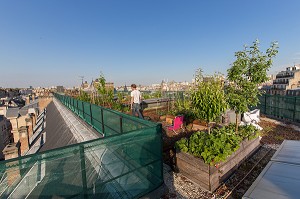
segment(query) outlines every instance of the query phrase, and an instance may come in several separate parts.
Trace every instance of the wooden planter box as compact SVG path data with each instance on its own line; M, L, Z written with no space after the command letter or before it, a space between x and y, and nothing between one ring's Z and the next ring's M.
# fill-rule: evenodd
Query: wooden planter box
M212 192L218 188L220 184L228 178L238 167L242 162L254 152L260 145L260 137L258 137L249 141L245 140L240 144L240 148L230 156L229 156L225 162L221 162L218 166L218 168L205 163L201 158L193 157L195 156L182 152L176 152L176 161L179 172L203 188L207 190Z

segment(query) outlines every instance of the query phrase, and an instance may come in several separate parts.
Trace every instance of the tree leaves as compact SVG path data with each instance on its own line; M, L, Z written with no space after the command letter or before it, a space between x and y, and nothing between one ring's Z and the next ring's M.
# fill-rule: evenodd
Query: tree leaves
M267 72L272 64L272 60L278 52L278 47L276 42L272 42L270 48L266 49L266 53L262 53L259 49L259 42L260 41L256 40L251 47L245 47L243 51L239 51L235 53L236 59L232 65L232 67L227 70L228 73L227 78L229 81L228 85L225 88L227 99L230 109L234 110L237 113L242 113L247 112L250 106L256 106L259 101L258 96L261 94L258 88L258 85L268 80Z

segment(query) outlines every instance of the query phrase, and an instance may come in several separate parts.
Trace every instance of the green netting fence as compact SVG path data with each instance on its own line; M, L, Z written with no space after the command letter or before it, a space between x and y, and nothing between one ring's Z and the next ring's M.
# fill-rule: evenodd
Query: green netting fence
M112 111L104 112L104 124L112 131L106 130L109 136L52 150L30 155L7 160L0 162L0 198L99 198L103 199L118 198L138 198L146 194L159 187L163 182L162 159L162 146L161 125L146 121L142 121L137 118L126 117L119 113ZM118 127L108 125L114 125L116 124L107 117L117 118L119 123L120 114L122 117L123 131ZM94 113L95 118L102 117L97 108L92 114ZM77 109L78 113L87 118L90 116L83 111L80 112L81 109Z
M289 120L295 122L300 122L300 97L298 96L291 96L271 95L265 94L261 96L260 97L260 104L258 107L261 111L261 113L278 118L283 119Z
M100 133L101 133L105 136L109 136L121 133L124 133L148 127L154 124L151 122L134 117L125 114L114 110L105 108L97 105L82 101L76 99L68 96L55 93L54 96L62 102L62 103L76 114Z

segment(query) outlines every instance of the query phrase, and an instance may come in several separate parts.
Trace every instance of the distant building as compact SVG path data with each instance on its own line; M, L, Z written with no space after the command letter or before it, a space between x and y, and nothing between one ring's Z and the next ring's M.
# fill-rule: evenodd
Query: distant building
M40 97L46 97L51 95L51 89L45 88L35 88L33 91L33 94L34 92L35 96Z
M295 88L297 89L291 89L287 90L287 91L286 95L291 96L300 96L300 88Z
M5 98L6 96L6 91L4 89L0 89L0 98Z
M277 74L275 80L273 80L273 84L270 89L267 93L271 94L272 95L286 95L288 90L292 90L295 89L300 88L300 66L295 66L297 65L291 67L287 67L285 71L282 71Z
M105 84L105 88L108 90L113 90L114 92L114 83L112 82L106 82ZM96 79L91 83L94 88L97 89L100 83L99 79L98 78Z
M13 137L11 131L12 127L10 122L4 115L0 115L0 160L3 160L4 158L4 156L2 152L6 145L12 142L13 141Z
M59 93L64 93L65 90L63 86L56 86L56 92Z
M22 89L19 91L21 95L31 95L33 93L33 89Z
M84 89L89 87L89 85L87 81L86 81L82 83L81 87Z
M114 92L114 83L112 82L106 82L105 85L106 89L109 90L113 90Z

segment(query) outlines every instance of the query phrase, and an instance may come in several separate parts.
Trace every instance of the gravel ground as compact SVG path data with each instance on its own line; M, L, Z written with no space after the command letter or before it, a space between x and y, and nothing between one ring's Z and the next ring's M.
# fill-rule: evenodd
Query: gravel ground
M256 153L246 160L228 180L219 187L215 192L211 193L202 189L183 175L173 172L168 165L164 165L164 177L165 183L169 190L160 198L167 199L171 198L178 199L192 199L201 198L206 199L215 198L213 199L229 198L233 199L242 197L267 164L284 139L296 140L300 140L300 134L299 127L280 122L266 118L262 118L260 125L265 129L262 132L262 147L259 148ZM244 180L243 178L249 173L249 174ZM250 170L254 167L254 170Z

